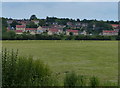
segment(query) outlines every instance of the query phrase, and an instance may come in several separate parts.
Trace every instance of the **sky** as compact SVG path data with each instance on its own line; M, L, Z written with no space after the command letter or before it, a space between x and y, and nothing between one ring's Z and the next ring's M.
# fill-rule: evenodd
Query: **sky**
M3 17L19 19L30 18L30 16L34 14L39 18L46 18L46 16L62 18L67 18L78 19L76 18L83 19L89 19L106 20L112 20L117 21L118 19L118 2L11 2L6 2L10 0L5 0L7 1L2 2L2 15ZM64 0L66 1L68 0Z
M0 0L0 1L5 2L119 2L119 0Z

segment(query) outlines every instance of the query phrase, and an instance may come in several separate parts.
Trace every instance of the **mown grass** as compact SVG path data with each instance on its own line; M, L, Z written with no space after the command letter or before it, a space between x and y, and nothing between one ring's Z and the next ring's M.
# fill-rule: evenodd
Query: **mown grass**
M51 41L45 40L47 41L39 40L37 41L33 40L34 41L29 40L27 41L3 41L3 47L5 47L9 49L19 49L20 56L21 55L25 56L30 55L35 57L33 58L39 58L47 64L49 65L52 70L55 74L57 78L62 81L62 80L66 73L69 73L70 71L74 71L78 74L88 76L97 76L102 81L110 80L108 81L117 83L118 73L118 42L116 41L70 41L58 40L60 41L54 40L49 40Z

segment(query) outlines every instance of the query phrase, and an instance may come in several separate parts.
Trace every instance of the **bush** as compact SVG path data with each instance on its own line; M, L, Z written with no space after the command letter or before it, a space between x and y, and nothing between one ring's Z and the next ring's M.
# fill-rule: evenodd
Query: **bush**
M85 76L82 75L78 75L78 80L76 86L78 86L83 87L87 85L87 81Z
M113 82L107 81L105 81L103 85L106 86L116 86L118 84Z
M100 83L98 78L94 76L90 78L90 86L94 88L97 88L95 87L99 86Z
M40 59L35 60L31 57L22 57L18 56L18 51L14 52L12 49L12 52L10 52L6 49L5 48L2 52L2 67L3 65L2 72L3 72L2 76L2 80L3 84L2 82L3 87L6 86L53 86L55 85L53 81L51 80L53 80L51 75L51 71L49 69L47 65L43 64L44 63L39 60Z
M64 86L71 87L71 88L76 86L76 84L78 80L78 79L77 75L73 72L66 74L66 76L64 80Z
M82 87L86 86L86 78L84 76L78 75L74 72L72 72L67 74L66 75L64 81L64 86L70 88L76 87L77 86Z

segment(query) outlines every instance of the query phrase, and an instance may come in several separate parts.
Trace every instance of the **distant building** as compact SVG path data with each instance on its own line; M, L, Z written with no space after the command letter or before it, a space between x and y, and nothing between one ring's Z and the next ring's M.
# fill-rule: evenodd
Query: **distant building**
M40 25L37 29L37 34L40 34L44 32L47 32L48 28L44 27L46 26L42 27Z
M78 30L74 30L68 29L66 31L66 35L70 35L70 33L73 33L73 35L78 35Z
M7 23L10 24L14 21L12 20L7 20Z
M23 32L27 32L31 34L36 34L37 30L37 28L26 28L26 26L24 25L16 25L16 31L15 29L16 34L22 34Z
M118 35L118 31L110 30L103 30L102 35L112 36L113 35Z
M39 20L32 20L32 22L34 22L37 26L39 24Z
M53 28L55 29L51 28L48 30L48 35L58 34L59 35L60 34L60 30L58 29L57 29Z
M36 35L37 29L38 28L25 28L25 32L27 32L34 35L35 33Z
M72 22L67 22L68 27L69 26L72 26L73 25Z
M25 31L26 26L24 25L16 25L16 30L20 30Z
M26 26L24 25L16 25L16 31L15 29L16 34L22 34L25 30Z
M15 30L16 34L22 34L23 32L23 30Z
M118 28L119 26L119 24L112 24L110 25L114 28Z
M82 32L79 33L82 35L87 35L87 32L85 30ZM91 34L90 33L90 35L91 35Z

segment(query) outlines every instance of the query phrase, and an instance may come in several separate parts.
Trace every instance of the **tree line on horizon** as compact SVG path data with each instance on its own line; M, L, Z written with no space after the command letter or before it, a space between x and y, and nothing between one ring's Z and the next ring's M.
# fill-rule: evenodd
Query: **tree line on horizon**
M33 15L28 19L22 19L25 20L39 20L39 25L42 26L49 26L52 24L50 23L56 22L60 25L66 25L67 22L72 22L73 24L77 22L84 23L88 23L88 26L87 27L82 29L83 30L79 29L74 29L77 30L81 30L79 31L85 30L89 33L93 33L95 38L96 35L97 36L99 36L97 35L103 31L101 30L113 30L112 26L109 24L118 24L118 21L99 21L95 19L94 20L90 20L84 19L85 20L76 19L78 20L66 18L49 17L46 17L46 19L40 19L35 16L37 15ZM1 20L2 18L2 31L3 37L2 35L3 40L11 39L15 40L13 39L30 39L27 37L31 36L35 36L31 39L39 39L34 37L36 37L36 35L30 35L29 33L29 35L25 33L22 35L18 35L14 33L16 32L12 31L9 31L8 33L7 28L8 26L7 21L8 20L15 20L11 18L5 18L4 17L0 18ZM37 28L38 26L31 22L32 23L30 23L27 25L25 25L29 28L30 27ZM17 25L22 25L20 24L15 21L13 21L10 25L14 27ZM47 38L48 41L49 39L52 40L57 39L55 38ZM70 27L65 26L67 27L63 28L64 31ZM88 37L90 38L86 38L88 39L82 37L82 38L88 40L93 38ZM95 23L96 27L93 31L93 26ZM105 39L106 41L106 37L101 37L104 38L100 40L104 40ZM117 37L113 38L118 40L120 38L115 38ZM59 36L61 38L56 38L59 39L64 39ZM38 36L43 36L44 34L41 35L41 34ZM99 39L96 37L95 40ZM68 36L67 38L63 38L67 40ZM57 36L51 35L55 37ZM26 36L26 38L22 38L24 37ZM39 38L40 40L43 38ZM50 36L45 35L48 37ZM16 37L20 36L19 37L19 38ZM61 36L63 36L62 34ZM73 37L72 39L74 39ZM79 40L81 40L80 38Z

